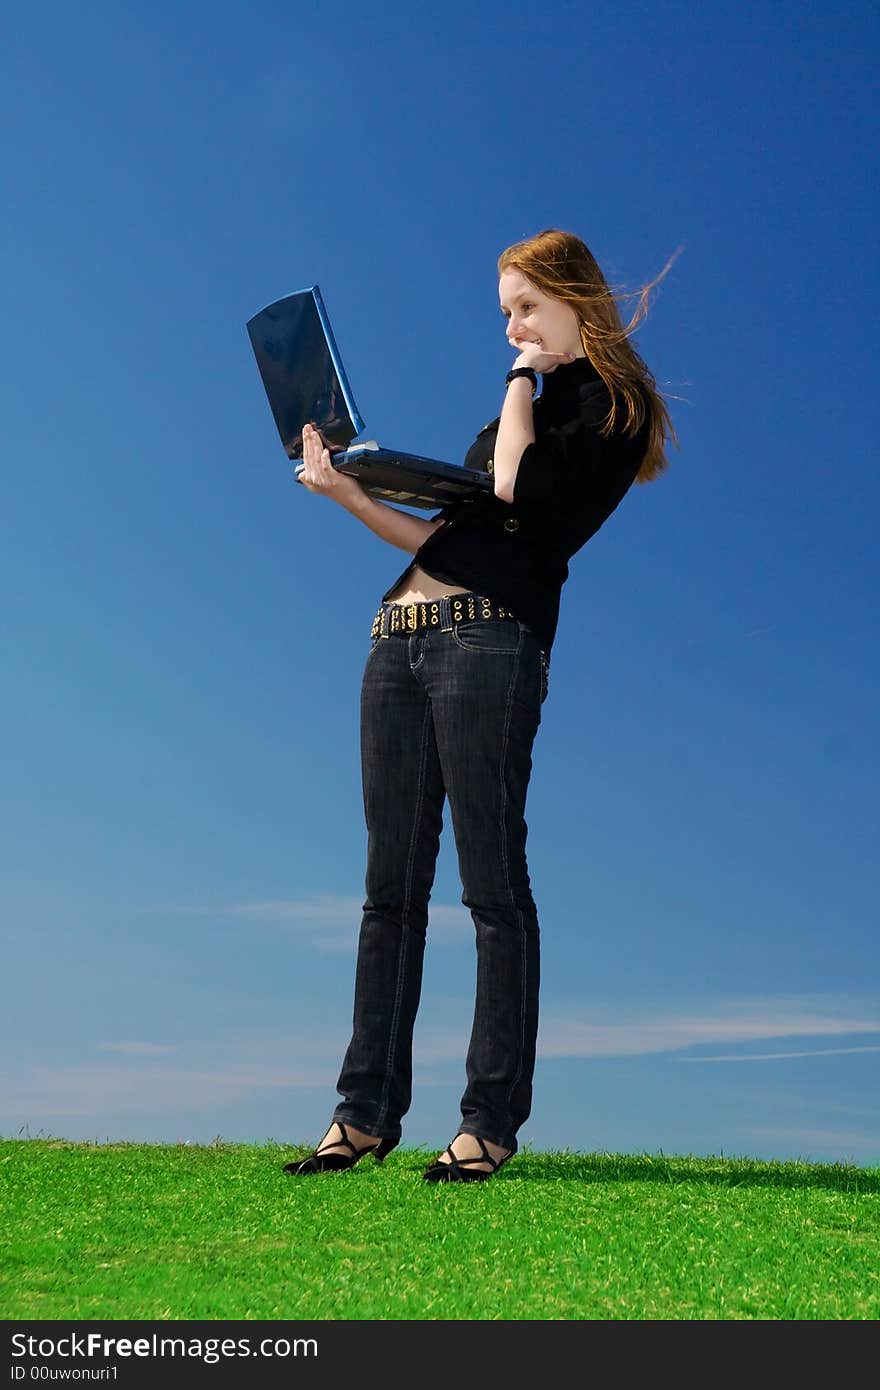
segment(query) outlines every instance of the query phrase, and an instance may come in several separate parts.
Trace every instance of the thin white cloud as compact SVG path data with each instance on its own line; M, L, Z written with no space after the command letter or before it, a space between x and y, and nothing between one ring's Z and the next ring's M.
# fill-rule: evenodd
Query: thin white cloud
M7 1134L42 1123L47 1116L87 1119L99 1114L118 1119L185 1112L196 1117L203 1112L252 1101L275 1091L293 1100L304 1091L316 1090L332 1097L342 1055L338 1044L333 1056L310 1065L272 1067L261 1062L237 1064L218 1059L216 1066L97 1066L93 1064L35 1065L27 1067L16 1077L0 1077L0 1132ZM418 1081L419 1088L446 1084L421 1075Z
M690 1063L723 1062L742 1062L802 1058L860 1053L873 1053L880 1052L880 1045L870 1045L844 1048L814 1049L794 1051L772 1052L756 1054L729 1054L689 1057L675 1057L676 1061Z
M362 908L362 900L337 894L321 894L305 899L260 899L193 910L205 914L254 920L286 922L303 921L311 923L322 921L334 922L344 919L347 923L356 912L359 918Z
M639 1010L617 1008L614 1022L555 1014L540 1024L538 1054L545 1057L616 1056L676 1052L693 1047L722 1043L743 1044L780 1037L799 1038L880 1034L880 1010L874 1003L817 997L772 997L763 999L717 1000L692 1013L686 1005L661 1012L649 1007ZM609 1010L589 1009L595 1015Z
M257 1063L231 1064L219 1059L215 1067L161 1066L35 1065L27 1068L20 1077L0 1079L0 1092L5 1130L13 1117L21 1125L47 1113L58 1116L85 1117L100 1111L123 1117L187 1110L195 1115L206 1109L252 1099L255 1094L281 1090L299 1091L316 1087L331 1088L336 1076L328 1066L270 1066Z
M740 1126L739 1133L757 1138L768 1139L785 1143L806 1144L815 1146L817 1150L841 1152L859 1150L864 1152L873 1148L880 1158L880 1131L807 1129L792 1127L767 1126L763 1127Z
M176 915L224 918L289 926L309 945L320 951L335 953L355 951L363 910L364 898L326 892L299 899L260 899L216 905L168 905L164 910ZM432 944L459 944L468 932L473 932L473 922L469 911L461 904L433 902L429 904L428 930Z

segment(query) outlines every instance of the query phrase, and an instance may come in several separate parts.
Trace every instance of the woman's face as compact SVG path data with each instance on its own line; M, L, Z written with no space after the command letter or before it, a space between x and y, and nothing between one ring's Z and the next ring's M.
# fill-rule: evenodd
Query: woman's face
M577 358L586 356L581 342L576 314L570 305L542 293L518 270L512 269L502 273L499 279L499 294L501 309L507 319L507 336L511 345L521 349L527 343L538 343L548 352L556 353L573 352Z

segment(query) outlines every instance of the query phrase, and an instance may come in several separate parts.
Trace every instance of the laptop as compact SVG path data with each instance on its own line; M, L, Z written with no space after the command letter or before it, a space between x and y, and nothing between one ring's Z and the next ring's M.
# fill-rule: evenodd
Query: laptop
M331 462L335 468L356 478L371 496L429 510L494 489L491 476L483 472L379 445L376 440L353 442L366 428L356 405L317 284L285 296L268 306L247 321L247 328L270 407L288 459L302 459L302 427L312 421L331 448ZM300 463L295 470L298 478L305 465Z

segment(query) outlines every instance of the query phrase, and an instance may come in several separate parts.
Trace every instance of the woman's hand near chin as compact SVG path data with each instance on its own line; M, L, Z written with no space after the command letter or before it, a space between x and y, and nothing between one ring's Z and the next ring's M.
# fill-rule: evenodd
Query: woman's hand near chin
M529 367L542 374L547 374L563 363L573 361L575 356L573 352L559 353L552 353L545 351L543 347L536 344L529 343L522 345L518 356L513 364L513 368Z

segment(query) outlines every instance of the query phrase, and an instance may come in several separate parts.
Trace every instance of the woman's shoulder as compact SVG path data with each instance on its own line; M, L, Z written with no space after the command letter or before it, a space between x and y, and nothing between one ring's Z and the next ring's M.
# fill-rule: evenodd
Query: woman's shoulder
M616 406L613 432L607 437L609 441L630 437L627 433L630 412L626 396L620 389L613 393L603 380L580 383L578 398L573 414L579 424L591 429L600 429L605 426L611 415L612 405ZM634 386L642 406L640 436L650 425L650 400L641 383L635 382Z

